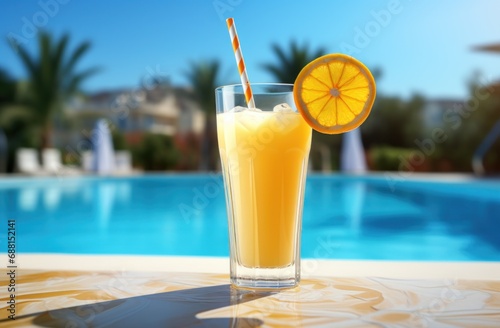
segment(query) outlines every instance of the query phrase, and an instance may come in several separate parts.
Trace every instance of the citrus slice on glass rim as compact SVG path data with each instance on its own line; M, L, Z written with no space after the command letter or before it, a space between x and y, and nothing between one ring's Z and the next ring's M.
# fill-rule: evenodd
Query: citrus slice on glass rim
M294 84L294 98L296 106L304 119L312 128L322 133L331 134L337 134L347 132L356 128L362 124L368 116L374 103L376 92L376 86L373 76L367 67L355 58L342 54L328 54L312 61L303 68L297 77Z

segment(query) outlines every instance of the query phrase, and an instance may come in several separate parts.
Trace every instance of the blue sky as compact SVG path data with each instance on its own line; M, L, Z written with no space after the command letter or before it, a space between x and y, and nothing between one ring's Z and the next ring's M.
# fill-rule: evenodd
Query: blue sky
M19 60L6 42L7 36L19 38L28 49L34 50L37 44L32 32L33 28L43 28L59 36L65 31L71 34L72 45L85 40L92 41L92 48L81 63L80 68L99 66L103 70L87 81L84 86L87 91L139 86L141 79L155 73L167 75L174 84L183 85L187 83L185 73L191 62L215 59L221 60L223 71L221 83L238 82L238 75L224 18L234 17L251 82L272 82L272 77L260 67L264 63L277 61L271 50L272 42L287 47L292 39L300 44L307 43L313 49L324 47L329 52L349 52L372 69L379 66L384 74L377 82L379 92L406 97L418 93L434 98L443 97L467 98L467 82L475 72L480 72L486 82L500 78L500 55L471 51L472 46L500 42L500 2L493 0L461 1L403 0L343 1L326 0L298 1L241 0L125 1L40 0L36 1L4 1L0 14L0 67L5 68L15 77L22 77L24 72Z

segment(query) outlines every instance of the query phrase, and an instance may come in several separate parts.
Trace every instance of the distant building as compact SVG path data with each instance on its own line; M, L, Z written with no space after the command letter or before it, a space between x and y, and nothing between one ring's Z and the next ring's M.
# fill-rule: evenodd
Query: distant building
M142 135L147 132L174 136L186 134L193 134L198 135L202 133L204 127L205 115L194 100L191 91L185 88L175 87L166 84L162 84L150 89L142 89L138 90L124 89L98 92L90 95L89 99L76 101L67 109L67 114L78 126L78 130L84 135L92 130L97 118L107 118L120 130L131 143L139 141Z

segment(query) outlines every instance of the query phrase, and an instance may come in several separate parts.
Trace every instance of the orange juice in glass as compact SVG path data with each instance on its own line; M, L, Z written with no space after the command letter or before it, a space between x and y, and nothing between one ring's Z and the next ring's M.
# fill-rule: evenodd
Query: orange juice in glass
M242 85L223 86L216 89L217 131L225 187L230 239L230 272L232 284L238 287L256 289L261 288L266 289L287 288L296 286L300 280L300 245L302 213L306 174L312 133L311 128L296 110L293 99L293 84L251 84L256 108L247 108Z

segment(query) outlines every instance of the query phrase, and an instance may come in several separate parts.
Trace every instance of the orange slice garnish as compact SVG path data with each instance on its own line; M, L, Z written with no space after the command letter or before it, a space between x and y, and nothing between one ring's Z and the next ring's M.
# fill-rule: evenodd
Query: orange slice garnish
M294 85L294 100L299 111L308 124L317 131L328 134L339 134L355 129L363 123L369 115L375 99L376 87L374 79L368 68L355 58L342 54L328 54L314 60L304 67L296 79Z

